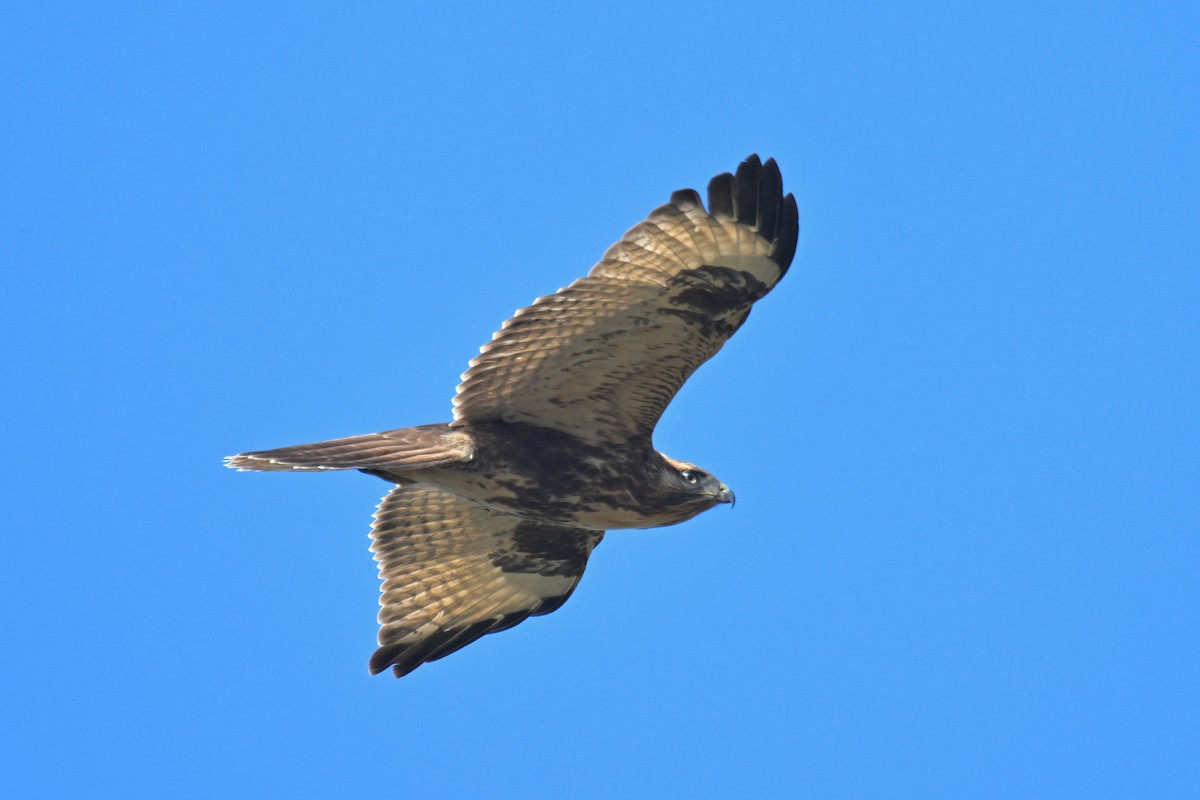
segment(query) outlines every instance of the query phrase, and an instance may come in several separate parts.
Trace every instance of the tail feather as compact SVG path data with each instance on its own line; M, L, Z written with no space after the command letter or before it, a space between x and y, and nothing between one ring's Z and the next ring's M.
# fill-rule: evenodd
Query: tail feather
M444 424L435 424L394 430L269 450L249 452L227 457L226 466L242 471L319 471L357 469L385 469L398 472L432 467L448 463L470 460L473 451L470 435Z

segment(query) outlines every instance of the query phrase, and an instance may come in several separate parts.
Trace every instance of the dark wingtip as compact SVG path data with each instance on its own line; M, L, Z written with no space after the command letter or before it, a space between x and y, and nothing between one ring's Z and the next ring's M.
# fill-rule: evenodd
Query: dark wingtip
M785 274L792 261L797 247L799 228L798 207L794 197L790 192L783 200L780 216L779 226L776 235L776 244L771 258Z
M377 675L392 666L397 656L404 650L404 646L392 645L379 647L373 654L370 659L368 667L371 675Z
M386 670L390 667L395 677L400 678L406 676L428 660L423 656L431 643L427 640L421 640L412 643L388 645L378 648L372 656L369 663L369 671L373 676Z
M506 630L520 623L531 615L529 611L520 611L499 617L483 620L464 627L438 631L425 638L404 643L385 645L378 648L369 660L370 674L375 675L391 667L394 677L400 678L409 674L423 664L443 658L467 646L485 635Z
M757 209L758 213L757 223L760 235L769 241L775 240L780 219L782 191L782 179L776 163L772 157L766 161L762 168L759 176Z
M392 670L394 677L398 679L404 677L412 672L419 666L425 662L421 661L413 664L408 664L403 666L399 664L393 666Z
M413 642L385 645L378 648L373 654L369 662L369 670L371 675L376 675L390 668L397 679L408 674L427 661L425 654L432 644L429 639Z
M733 218L735 213L733 200L734 186L734 176L729 173L722 173L712 178L707 188L708 200L708 210L711 215L721 218Z
M700 195L694 189L683 189L673 192L670 198L670 203L677 206L702 206Z
M756 226L758 222L758 216L759 196L758 187L762 164L757 154L752 154L739 164L735 174L734 201L737 221L748 226Z
M762 162L757 154L750 154L738 167L735 175L724 173L713 178L709 186L709 213L717 217L735 218L739 223L754 227L763 238L774 244L771 258L785 274L794 256L798 241L799 225L797 202L792 194L784 196L782 177L774 157Z

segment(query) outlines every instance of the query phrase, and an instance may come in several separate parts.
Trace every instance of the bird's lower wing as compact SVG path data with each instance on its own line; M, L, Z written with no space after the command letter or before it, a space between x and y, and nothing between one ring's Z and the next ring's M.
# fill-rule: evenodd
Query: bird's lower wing
M461 498L416 482L397 486L380 503L370 537L382 582L379 645L369 664L372 675L390 667L399 678L424 663L445 657L487 634L510 628L531 616L546 614L558 609L576 588L593 548L600 542L604 532L534 523L510 515L494 513Z

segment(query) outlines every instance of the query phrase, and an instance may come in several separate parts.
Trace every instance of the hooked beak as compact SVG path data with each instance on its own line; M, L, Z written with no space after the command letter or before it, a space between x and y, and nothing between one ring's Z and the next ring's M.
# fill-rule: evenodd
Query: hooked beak
M722 503L729 503L733 508L736 499L734 494L726 485L722 483L717 496L718 501Z

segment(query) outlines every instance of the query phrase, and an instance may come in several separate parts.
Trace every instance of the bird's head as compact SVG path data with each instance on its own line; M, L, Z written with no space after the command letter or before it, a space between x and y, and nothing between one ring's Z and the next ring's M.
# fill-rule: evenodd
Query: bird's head
M664 504L671 508L676 522L681 522L719 504L725 503L734 504L735 494L723 483L714 476L693 464L681 461L659 454L662 459L656 489Z

